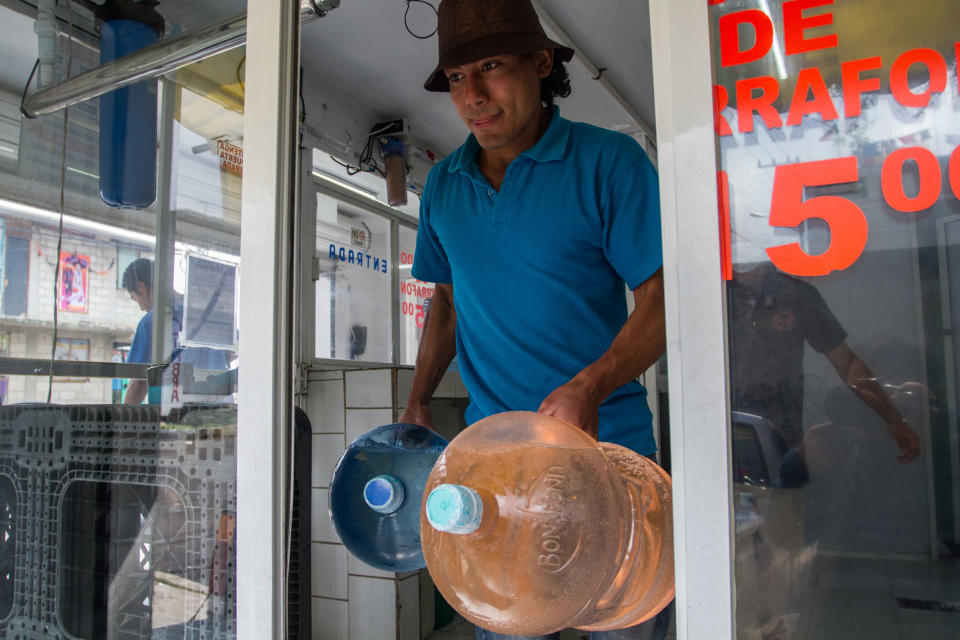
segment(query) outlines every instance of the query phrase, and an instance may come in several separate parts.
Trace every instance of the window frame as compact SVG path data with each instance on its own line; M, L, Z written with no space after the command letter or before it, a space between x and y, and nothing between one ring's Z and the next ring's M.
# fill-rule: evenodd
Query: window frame
M418 227L418 220L383 203L356 195L348 190L318 176L311 171L303 196L305 202L314 202L318 194L334 199L390 222L390 303L389 308L391 327L392 344L390 361L362 361L334 358L321 358L316 356L315 333L315 282L317 258L315 245L311 244L308 252L304 245L305 257L309 257L309 265L304 265L304 271L311 276L300 308L303 320L303 333L300 337L306 347L305 360L311 369L326 370L360 369L411 366L400 363L400 315L401 303L399 293L400 278L399 267L399 229L403 227L416 231ZM302 207L303 216L301 233L312 240L316 235L316 204ZM308 149L306 153L301 155L301 161L311 162L313 149Z

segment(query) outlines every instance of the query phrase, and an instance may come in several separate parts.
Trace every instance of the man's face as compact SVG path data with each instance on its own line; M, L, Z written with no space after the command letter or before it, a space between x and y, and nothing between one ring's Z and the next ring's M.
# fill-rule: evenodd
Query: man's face
M139 282L136 283L137 291L130 291L129 293L131 300L138 304L141 310L145 312L150 310L153 307L152 292L148 291L144 283Z
M513 146L520 147L517 153L524 151L535 143L539 136L539 127L542 110L540 99L540 80L550 74L553 61L553 51L544 50L525 55L502 55L443 70L450 84L450 95L459 116L476 138L482 148L489 151L508 150Z

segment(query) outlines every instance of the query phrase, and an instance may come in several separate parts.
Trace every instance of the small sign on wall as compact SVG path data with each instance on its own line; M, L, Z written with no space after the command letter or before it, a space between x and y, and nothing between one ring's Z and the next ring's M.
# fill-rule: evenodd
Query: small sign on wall
M217 140L217 147L220 166L221 170L231 173L238 176L242 176L243 162L243 149L240 147L223 140Z
M370 229L366 224L361 222L359 225L351 226L351 245L366 250L370 248L371 240Z
M88 304L89 270L90 260L89 256L61 251L60 258L59 310L64 311L82 313L88 313Z
M232 263L196 254L187 254L186 292L184 301L182 346L196 346L232 350L236 348L236 311L237 265Z

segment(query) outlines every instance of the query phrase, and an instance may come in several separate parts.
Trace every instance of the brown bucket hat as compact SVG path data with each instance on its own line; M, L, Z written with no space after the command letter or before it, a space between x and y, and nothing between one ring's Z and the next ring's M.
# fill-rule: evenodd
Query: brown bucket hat
M424 85L425 90L436 92L449 91L449 85L443 69L473 62L489 57L506 54L524 54L545 49L555 49L555 57L566 63L572 58L574 50L548 39L545 34L530 0L443 0L438 9L438 31L439 57L438 64Z

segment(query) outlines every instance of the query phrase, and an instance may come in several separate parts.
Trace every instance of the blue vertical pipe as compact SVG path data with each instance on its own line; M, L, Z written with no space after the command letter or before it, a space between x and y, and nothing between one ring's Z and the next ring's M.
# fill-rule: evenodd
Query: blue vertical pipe
M100 195L105 203L111 206L125 208L145 208L152 204L156 196L157 126L157 81L153 79L117 89L100 97L99 129ZM100 35L100 64L107 63L156 42L163 34L163 18L152 9L155 3L150 0L107 0L97 12Z

